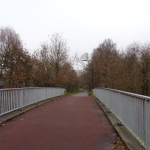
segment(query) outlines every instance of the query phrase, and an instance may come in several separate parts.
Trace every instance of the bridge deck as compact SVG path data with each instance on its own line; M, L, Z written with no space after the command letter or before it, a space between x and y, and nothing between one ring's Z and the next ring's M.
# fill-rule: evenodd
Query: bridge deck
M15 118L11 121L6 122L5 126L0 126L0 149L5 150L66 150L112 150L111 144L116 134L113 128L105 116L103 112L94 100L90 97L88 97L86 93L81 93L71 96L63 97L51 102L42 105L22 115Z

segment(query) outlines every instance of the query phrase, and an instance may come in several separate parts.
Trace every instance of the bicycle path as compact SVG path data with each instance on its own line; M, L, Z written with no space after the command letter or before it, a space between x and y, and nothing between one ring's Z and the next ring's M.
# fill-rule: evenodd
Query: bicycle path
M28 112L17 117L10 121L6 122L4 126L0 126L0 149L5 150L112 150L111 145L112 142L115 137L116 133L101 109L92 97L88 97L87 93L80 93L72 96L68 96L56 99L55 101L52 101L35 108Z

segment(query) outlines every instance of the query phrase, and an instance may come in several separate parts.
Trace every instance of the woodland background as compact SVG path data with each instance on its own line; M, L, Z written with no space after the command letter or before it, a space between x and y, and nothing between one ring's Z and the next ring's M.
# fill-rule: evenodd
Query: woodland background
M20 37L13 28L9 27L0 27L0 86L6 88L33 87L63 87L67 89L67 91L75 91L81 88L87 89L91 90L92 88L99 87L111 88L150 96L150 43L141 44L139 43L133 43L129 45L124 49L121 50L117 48L117 45L110 39L106 39L101 43L93 51L91 55L87 54L83 54L80 58L71 58L69 55L69 49L65 40L57 33L53 34L48 41L41 44L39 49L35 50L34 53L30 54L23 45L23 43L20 38ZM77 61L81 64L86 63L82 61L87 61L87 62L83 69L79 71L75 71L73 67L75 61Z

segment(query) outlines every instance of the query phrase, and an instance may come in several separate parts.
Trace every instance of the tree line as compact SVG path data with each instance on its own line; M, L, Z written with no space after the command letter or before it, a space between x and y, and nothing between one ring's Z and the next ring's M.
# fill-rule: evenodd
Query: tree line
M64 87L69 91L73 91L78 89L78 77L73 67L72 61L69 57L68 48L65 40L57 33L53 34L50 38L48 42L45 42L41 44L39 49L35 50L33 54L30 54L24 47L19 35L13 28L9 27L1 27L0 30L0 80L2 85L6 88L14 88L35 86L38 87Z
M98 47L93 50L90 60L88 60L88 63L85 68L81 75L81 78L83 82L82 84L85 85L91 89L95 87L99 87L110 88L126 91L150 96L150 43L141 44L137 43L133 43L127 46L127 48L123 51L118 50L116 44L110 39L106 39L101 43L100 43ZM84 59L88 59L86 55L84 55Z
M84 57L79 60L86 60L87 64L83 71L80 74L75 71L73 67L73 61L69 55L69 49L65 40L57 33L53 34L48 41L41 44L39 49L35 50L33 54L30 54L23 45L23 43L20 38L20 37L13 28L9 27L1 27L0 30L0 88L3 83L5 88L34 87L63 87L67 89L67 91L74 91L80 88L88 88L91 90L92 88L99 87L111 88L145 95L150 95L150 43L141 44L137 43L133 43L129 45L123 50L119 50L116 44L110 39L106 39L95 48L92 53L89 60L88 54L83 55Z

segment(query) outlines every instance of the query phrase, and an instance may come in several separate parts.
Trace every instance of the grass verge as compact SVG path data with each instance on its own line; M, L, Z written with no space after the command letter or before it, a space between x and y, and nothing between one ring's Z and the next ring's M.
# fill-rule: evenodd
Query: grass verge
M75 94L83 92L81 91L76 91L74 92L68 92L64 95L66 96Z
M93 94L91 90L90 92L89 90L88 95L92 95Z

